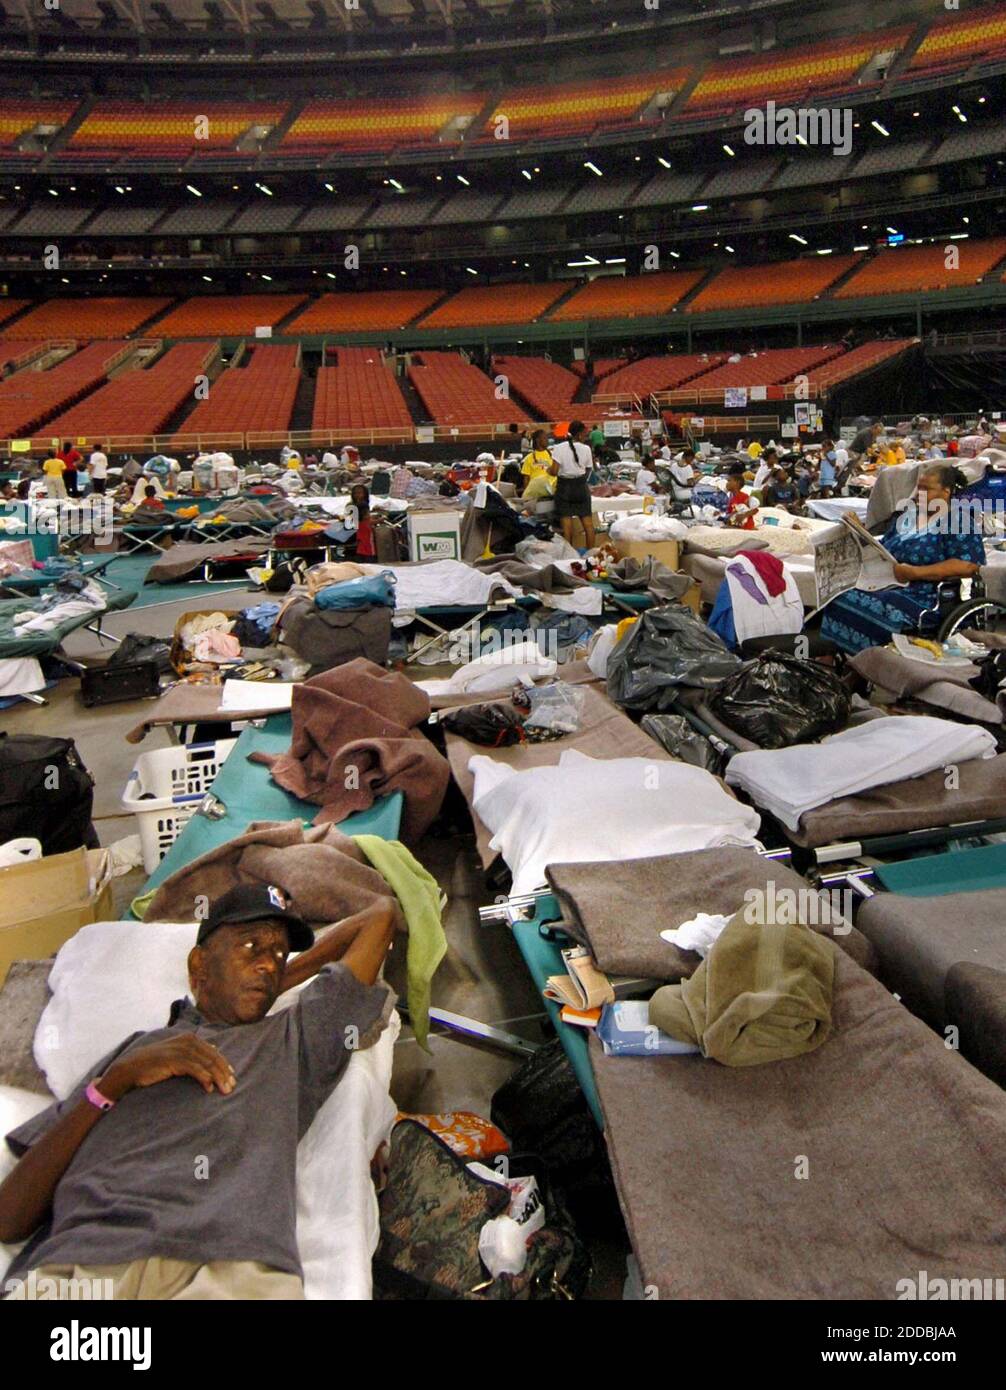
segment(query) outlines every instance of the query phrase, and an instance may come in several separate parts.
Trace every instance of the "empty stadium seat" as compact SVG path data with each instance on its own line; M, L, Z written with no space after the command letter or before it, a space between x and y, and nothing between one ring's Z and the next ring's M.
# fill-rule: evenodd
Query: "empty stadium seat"
M588 82L539 84L508 90L498 101L483 130L483 138L494 138L501 116L508 121L508 138L512 141L586 133L594 129L628 124L634 121L657 93L675 94L685 85L687 70L675 69L618 77L600 77Z
M686 102L685 115L694 116L700 113L727 112L748 104L763 106L768 99L793 101L813 93L846 91L855 86L857 76L871 58L881 52L900 49L912 34L912 27L907 26L893 30L856 36L848 39L786 49L743 59L723 59L715 63L705 72Z
M529 420L527 414L510 399L498 400L493 382L481 371L469 363L459 353L424 351L409 369L410 380L419 394L430 417L436 424L450 426L493 426Z
M311 100L300 112L283 138L282 147L285 152L310 152L342 147L359 149L386 148L432 142L440 132L456 121L471 122L485 104L485 95L461 93L456 95L411 97L400 96L392 100Z
M344 432L349 437L354 432L376 430L399 430L405 438L412 438L413 426L411 414L396 380L384 363L379 349L366 347L339 347L336 365L321 367L316 382L312 426L315 431Z
M297 334L384 331L404 328L439 299L440 293L434 290L391 290L322 295L305 307L287 327L287 332Z
M195 406L178 427L179 434L194 433L280 432L289 430L301 375L298 360L299 351L296 345L276 345L254 344L237 365L223 370L210 385L208 395Z
M105 441L116 437L147 436L160 432L186 400L194 398L196 380L218 349L216 344L189 343L175 345L145 369L126 371L51 420L46 427L55 435L92 441Z
M918 76L919 70L938 69L947 67L968 65L982 59L987 60L1006 51L1006 5L995 8L946 16L936 21L913 56L909 68L913 76Z
M544 284L507 284L464 288L436 308L419 323L422 328L449 328L475 325L531 322L543 316L546 310L571 287L572 282L557 281Z
M39 305L18 321L17 332L18 337L38 339L51 338L106 339L127 337L173 302L168 298L112 297L95 297L83 299L54 298Z
M702 392L733 388L767 388L787 385L797 377L838 356L842 350L838 345L785 349L772 349L756 354L747 354L736 362L727 361L696 378L689 385Z
M44 371L27 369L0 383L0 438L25 437L103 382L108 374L132 349L132 344L112 341L93 343Z
M496 376L502 375L507 378L511 391L515 391L526 401L541 422L569 419L574 411L573 400L582 384L582 379L567 368L544 357L528 356L496 356L493 360L493 369Z
M983 241L962 240L923 246L904 246L881 250L875 258L869 261L834 293L835 299L852 299L860 296L931 291L974 284L995 267L1006 255L1006 238L995 238ZM959 266L955 269L948 267L948 249L951 245L959 253Z
M722 362L725 357L724 353L699 353L646 357L631 363L626 363L609 372L600 383L594 399L639 397L644 399L653 393L677 388Z
M274 126L288 110L289 103L208 102L199 96L188 101L158 100L149 104L121 101L99 101L70 138L69 150L74 153L91 149L110 153L183 159L197 150L232 148L241 135L254 125Z
M40 125L60 127L68 121L76 105L75 101L26 101L5 97L0 113L0 148L12 148L17 140Z
M555 322L659 315L668 312L699 283L705 271L667 271L632 277L617 277L599 276L583 286L547 316Z
M696 296L687 308L688 314L775 304L805 302L819 297L834 283L857 264L860 258L854 255L807 258L767 265L744 265L730 266L720 271Z
M229 296L199 296L181 303L157 324L158 335L169 337L213 336L217 337L253 335L257 326L274 326L305 302L305 295L264 294Z

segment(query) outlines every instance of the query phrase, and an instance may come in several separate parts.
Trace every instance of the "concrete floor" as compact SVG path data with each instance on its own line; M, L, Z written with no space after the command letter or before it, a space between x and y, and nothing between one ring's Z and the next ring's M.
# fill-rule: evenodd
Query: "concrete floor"
M417 848L417 855L449 895L444 919L449 951L433 982L432 1004L535 1039L542 1038L543 1005L508 931L502 927L480 927L476 908L491 901L470 833L441 838L429 836ZM140 745L126 743L125 733L142 719L147 701L126 702L87 710L80 701L75 678L67 678L49 693L46 708L22 704L0 714L0 726L12 733L41 733L74 738L84 763L95 778L94 823L103 846L135 832L133 816L122 814L120 796L138 753L169 744L165 731L153 730ZM396 1048L391 1094L403 1112L430 1113L466 1109L489 1116L492 1094L518 1064L512 1056L461 1041L445 1031L431 1036L429 1054L421 1049L405 1027ZM106 630L120 638L130 631L169 637L183 611L241 607L261 600L261 592L239 591L147 607L109 616ZM590 1288L593 1297L619 1297L626 1245L606 1234L592 1243L597 1272ZM83 662L106 656L112 648L80 629L66 642L67 655ZM116 909L121 910L144 884L145 872L137 870L115 881ZM404 994L401 952L389 964L389 981ZM415 672L420 679L441 674L436 668L424 667Z

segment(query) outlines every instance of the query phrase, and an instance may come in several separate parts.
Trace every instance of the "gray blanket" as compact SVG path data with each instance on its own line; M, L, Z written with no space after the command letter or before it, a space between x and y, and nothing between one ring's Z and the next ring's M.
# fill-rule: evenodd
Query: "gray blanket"
M838 907L811 891L807 882L785 865L762 858L755 850L726 847L617 863L553 864L546 870L549 883L563 909L563 922L572 937L590 947L600 968L606 973L677 982L692 975L700 962L699 955L663 941L659 931L677 928L700 912L728 916L744 908L746 903L774 898L779 916L787 899L808 905L818 912L817 922L806 923L830 934L865 967L872 970L876 956L863 936L844 919ZM788 896L797 893L803 896L795 901Z
M608 568L608 580L617 592L646 592L659 602L679 601L691 586L691 575L673 572L667 565L649 555L644 559L625 557Z
M268 550L270 542L263 537L242 538L215 542L177 544L158 558L147 573L144 583L170 583L179 581L191 574L200 572L206 563L246 556L257 558Z
M1006 815L1006 753L990 759L975 759L958 765L959 785L948 788L946 774L941 768L924 776L882 786L858 795L840 799L804 815L798 831L789 835L800 846L815 847L838 841L952 825Z
M850 658L849 663L857 673L896 698L907 696L943 711L948 711L972 722L999 724L1003 723L1003 713L999 706L986 699L970 686L969 680L978 675L978 668L970 662L966 666L941 669L942 663L930 664L910 659L888 648L874 647L865 650Z
M861 906L856 923L877 950L883 979L915 1013L940 1030L946 1025L945 992L950 969L962 962L986 966L1006 972L1006 888L926 897L907 896L899 893L878 893Z
M914 494L920 472L925 464L919 461L881 468L869 496L866 520L867 527L881 526L894 516L900 503Z
M595 1036L589 1042L614 1175L647 1295L664 1299L892 1299L908 1295L907 1279L1002 1278L1006 1262L1006 1096L908 1011L842 951L836 951L832 1037L811 1055L754 1068L732 1069L698 1057L606 1058Z

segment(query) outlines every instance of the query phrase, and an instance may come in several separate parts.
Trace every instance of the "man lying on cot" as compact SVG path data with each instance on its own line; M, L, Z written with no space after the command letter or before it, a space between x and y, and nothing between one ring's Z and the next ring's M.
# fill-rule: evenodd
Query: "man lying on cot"
M69 1095L6 1136L20 1161L0 1187L0 1242L17 1242L39 1232L13 1262L3 1292L30 1298L42 1279L109 1279L116 1299L301 1299L304 1295L295 1233L297 1144L341 1077L352 1052L382 1030L394 996L378 980L393 934L394 903L391 898L345 920L315 944L312 929L289 909L281 889L244 884L219 897L202 925L187 960L192 997L173 1003L166 1027L132 1035L88 1073ZM266 1016L280 993L312 979L290 1007Z

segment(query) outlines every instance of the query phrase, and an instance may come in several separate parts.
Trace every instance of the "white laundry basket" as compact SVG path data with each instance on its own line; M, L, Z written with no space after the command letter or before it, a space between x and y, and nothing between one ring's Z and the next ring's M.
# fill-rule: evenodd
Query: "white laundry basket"
M121 800L126 810L136 815L146 873L153 873L194 812L236 743L236 738L157 750L140 755L129 777Z

